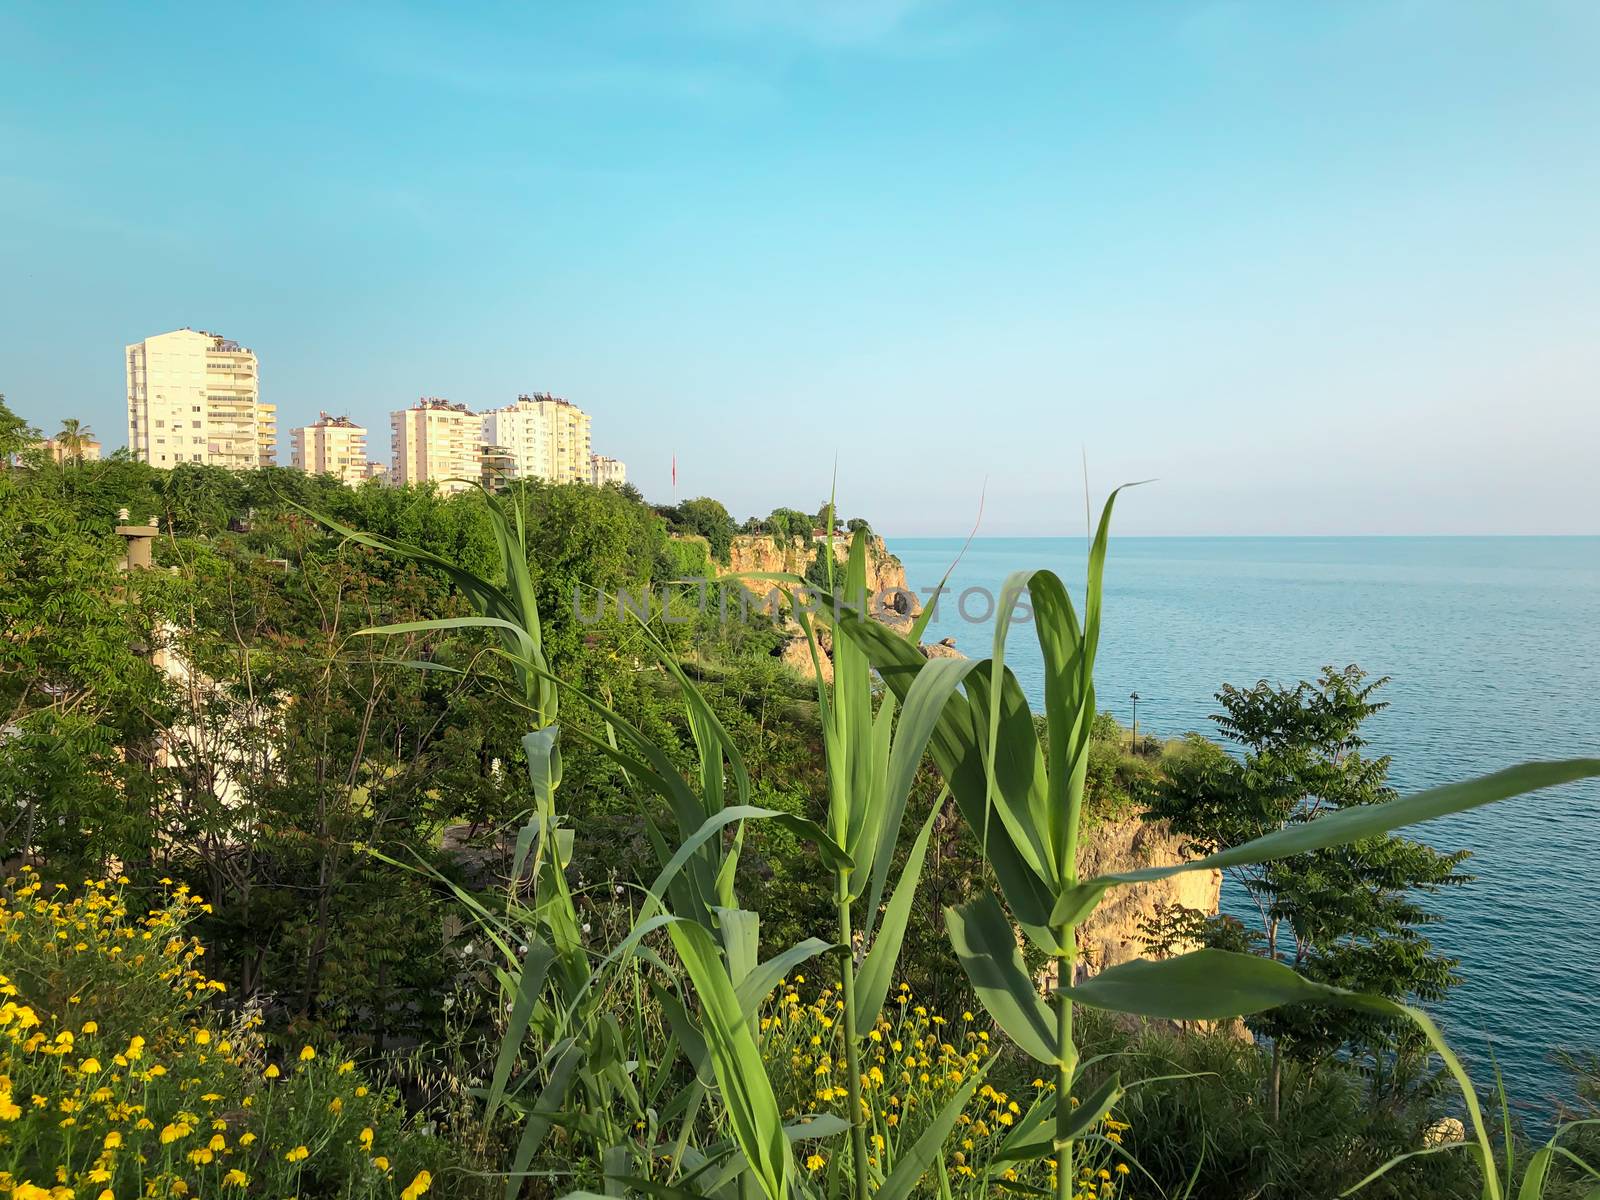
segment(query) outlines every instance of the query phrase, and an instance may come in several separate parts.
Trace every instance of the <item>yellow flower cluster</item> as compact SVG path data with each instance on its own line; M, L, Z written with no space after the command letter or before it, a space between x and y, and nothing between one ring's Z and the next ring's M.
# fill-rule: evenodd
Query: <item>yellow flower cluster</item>
M169 888L164 903L140 917L129 916L120 880L86 882L79 894L45 885L27 867L0 892L0 1114L0 1199L19 1200L146 1200L254 1193L277 1197L296 1195L306 1169L342 1180L338 1189L352 1197L394 1197L397 1181L383 1150L398 1151L400 1116L392 1098L370 1092L351 1061L320 1057L307 1045L291 1068L268 1064L257 1016L220 1024L204 1002L225 988L197 968L205 948L185 931L190 920L208 907L179 884ZM415 1200L432 1186L425 1169L403 1193Z
M930 1013L902 982L887 1010L867 1033L861 1056L862 1111L869 1124L868 1156L871 1168L887 1173L937 1114L994 1052L991 1029L967 1010L957 1020ZM797 975L768 997L759 1022L761 1049L787 1120L828 1112L849 1119L849 1084L843 1042L842 1000L835 989L824 987L809 999L803 998L804 975ZM984 1082L970 1100L944 1153L949 1195L967 1197L993 1194L1007 1184L1055 1188L1057 1163L1052 1158L1014 1164L992 1161L1012 1133L1036 1127L1054 1107L1054 1086L1036 1078L1014 1094ZM1111 1160L1127 1124L1108 1118L1094 1132L1104 1140L1083 1144L1075 1162L1074 1200L1126 1198L1127 1164ZM819 1145L801 1156L803 1168L817 1174L846 1168L837 1149ZM930 1195L939 1190L927 1177L922 1185Z

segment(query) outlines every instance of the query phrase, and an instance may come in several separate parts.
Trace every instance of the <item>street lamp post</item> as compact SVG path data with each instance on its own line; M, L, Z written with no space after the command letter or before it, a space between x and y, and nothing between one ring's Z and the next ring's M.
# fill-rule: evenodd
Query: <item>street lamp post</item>
M1133 753L1138 754L1137 741L1137 704L1140 698L1139 694L1136 691L1129 694L1133 705L1132 712L1132 735L1131 740Z

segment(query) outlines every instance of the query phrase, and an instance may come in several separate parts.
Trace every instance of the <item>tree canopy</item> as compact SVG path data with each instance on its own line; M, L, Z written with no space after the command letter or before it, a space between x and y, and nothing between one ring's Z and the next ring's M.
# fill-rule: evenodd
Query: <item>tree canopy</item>
M1325 668L1317 680L1283 688L1263 681L1247 689L1225 685L1216 697L1223 710L1212 718L1239 751L1238 757L1195 735L1169 765L1167 780L1152 798L1151 816L1165 818L1200 853L1221 850L1333 810L1383 802L1397 795L1388 783L1389 756L1366 757L1362 724L1387 705L1374 697L1387 678L1369 679L1359 667ZM1424 894L1468 881L1460 869L1467 852L1442 853L1414 839L1391 833L1346 846L1230 871L1255 903L1259 926L1246 936L1222 923L1214 928L1217 943L1278 958L1320 982L1401 998L1438 999L1457 981L1454 960L1436 950L1420 930L1437 919L1420 902ZM1300 1005L1253 1017L1251 1026L1300 1059L1318 1059L1350 1046L1378 1052L1396 1049L1404 1036L1395 1025L1357 1011Z

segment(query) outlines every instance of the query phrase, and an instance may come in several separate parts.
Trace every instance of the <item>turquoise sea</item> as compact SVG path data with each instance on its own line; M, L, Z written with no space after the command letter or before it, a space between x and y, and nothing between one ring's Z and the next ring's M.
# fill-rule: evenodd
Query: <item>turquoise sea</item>
M1207 730L1218 685L1313 678L1324 664L1350 664L1393 677L1384 694L1391 706L1368 722L1369 752L1392 754L1391 782L1404 791L1480 774L1527 759L1600 755L1600 538L1393 538L1115 538L1108 559L1105 620L1096 676L1100 704L1128 724L1135 690L1140 728L1162 737ZM1437 945L1460 959L1465 982L1435 1011L1449 1037L1482 1068L1491 1044L1519 1108L1535 1115L1571 1091L1569 1077L1549 1056L1553 1049L1600 1053L1600 780L1524 797L1420 827L1420 835L1439 848L1470 848L1475 882L1429 901L1443 919L1430 932ZM1081 603L1086 549L1082 538L982 538L973 542L950 580L953 589L985 588L996 595L1008 572L1035 566L1056 569ZM960 551L963 539L896 538L889 540L915 590L933 589ZM993 622L964 620L947 597L929 640L951 636L969 657L989 654ZM1029 627L1019 627L1006 655L1037 706L1041 688L1039 652ZM1244 897L1225 884L1224 908L1244 914ZM967 612L981 618L984 600L973 594Z

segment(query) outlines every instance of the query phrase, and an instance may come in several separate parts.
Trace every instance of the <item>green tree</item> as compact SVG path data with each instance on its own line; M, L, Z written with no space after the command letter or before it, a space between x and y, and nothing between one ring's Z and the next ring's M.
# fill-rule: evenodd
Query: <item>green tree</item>
M444 665L461 665L479 651L481 639L462 637L442 646L424 646L419 636L381 640L350 636L357 628L458 610L444 583L424 572L301 526L298 547L285 547L288 569L248 550L245 536L185 548L186 610L180 614L185 675L178 719L163 737L172 783L160 805L156 857L165 873L193 880L216 908L207 931L236 994L246 998L270 990L294 1017L382 1044L392 1036L414 1037L438 1015L439 964L432 950L437 934L420 917L436 905L400 875L358 852L363 844L409 859L434 860L439 829L457 819L496 821L517 807L504 796L508 775L494 766L515 754L517 738L494 706L454 675L411 671L405 662L425 655Z
M592 605L596 591L613 594L624 588L639 588L669 575L663 568L666 526L650 509L627 500L618 489L598 489L582 484L555 485L535 481L512 493L527 519L529 563L544 624L544 647L553 660L574 663L581 643L596 631L578 620L576 604ZM480 497L462 497L481 510Z
M683 501L677 508L679 526L684 531L704 537L710 546L712 557L718 562L726 565L730 560L732 538L736 530L736 525L726 508L718 501L705 496Z
M38 431L31 426L7 406L4 394L0 392L0 470L8 465L12 456L20 452L39 437Z
M1218 851L1330 811L1387 801L1397 794L1388 784L1389 756L1366 757L1360 726L1387 705L1373 697L1388 679L1369 679L1358 667L1325 668L1317 680L1286 688L1260 682L1248 690L1226 685L1216 694L1223 711L1212 718L1242 753L1238 759L1195 736L1168 762L1167 779L1152 797L1151 816L1165 819L1199 851ZM1470 879L1459 869L1468 852L1441 853L1414 839L1390 834L1229 872L1254 901L1261 928L1256 952L1283 961L1314 980L1400 999L1438 1000L1457 980L1454 960L1436 951L1420 930L1438 918L1424 908L1418 897ZM1269 1012L1249 1021L1252 1030L1273 1040L1272 1110L1279 1108L1282 1055L1314 1063L1346 1048L1372 1055L1381 1080L1383 1063L1416 1047L1409 1032L1381 1018L1353 1011L1301 1005Z
M771 512L764 523L766 530L782 544L797 539L808 538L813 527L811 517L792 508L780 507Z
M121 548L109 525L86 522L72 508L32 488L37 475L61 469L46 463L37 471L0 473L0 628L0 814L0 859L28 848L68 866L96 869L113 858L138 859L148 847L148 804L159 773L153 740L166 712L163 681L150 658L161 642L158 597L168 582L160 572L126 574L117 568Z

